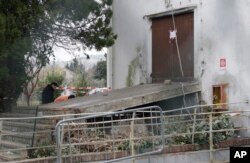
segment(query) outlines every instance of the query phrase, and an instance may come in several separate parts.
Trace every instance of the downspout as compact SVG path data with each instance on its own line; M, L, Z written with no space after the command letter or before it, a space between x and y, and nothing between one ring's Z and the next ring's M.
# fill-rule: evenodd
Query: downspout
M108 48L107 57L107 87L113 89L113 52L115 44L114 46L113 44L113 46ZM112 28L113 31L113 15L110 23L110 24ZM113 12L113 8L114 2L111 7L111 8Z
M112 48L108 48L107 63L107 87L109 88L113 88L113 69L112 71L113 67L113 57L112 52L113 54L113 48L111 47Z

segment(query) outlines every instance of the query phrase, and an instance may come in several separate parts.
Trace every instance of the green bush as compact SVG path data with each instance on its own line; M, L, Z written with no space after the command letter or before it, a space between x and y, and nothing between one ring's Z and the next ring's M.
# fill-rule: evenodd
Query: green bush
M188 144L192 143L192 141L193 123L187 123L183 117L177 117L173 118L165 118L165 134L167 135L174 134L168 138L167 139L167 143L174 144ZM209 121L208 119L204 119L202 120L197 122L195 126L195 132L200 132L202 133L195 134L194 137L194 143L199 144L208 144L209 142ZM212 128L214 131L218 130L227 129L232 129L234 128L233 124L230 119L230 116L224 115L220 115L218 116L214 116L212 124ZM229 138L233 137L234 133L234 131L223 131L221 132L213 132L213 143L216 143L220 141L226 140Z

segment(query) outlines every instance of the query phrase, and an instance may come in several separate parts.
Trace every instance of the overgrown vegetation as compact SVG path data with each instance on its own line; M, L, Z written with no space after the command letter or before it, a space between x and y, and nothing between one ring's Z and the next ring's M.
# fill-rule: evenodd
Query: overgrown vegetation
M105 81L105 85L106 85L107 71L107 62L105 61L99 61L96 66L94 74L94 78L98 80L103 80Z
M133 59L129 65L128 69L128 73L126 81L126 86L127 86L129 87L134 85L134 79L136 74L136 70L139 65L139 57L135 57L137 58Z
M52 142L45 141L47 142L43 142L37 145L38 148L29 150L28 153L29 158L38 158L43 157L56 156L55 144L54 146Z
M169 144L191 144L192 142L193 123L191 123L186 119L184 117L176 116L178 117L166 118L165 119L165 133L166 135L170 135L167 140L168 145ZM202 119L204 120L200 120L196 123L194 132L202 132L200 133L194 134L194 142L192 143L201 144L208 144L209 142L209 123L208 119ZM229 116L225 115L221 115L217 116L214 116L212 124L212 129L214 130L233 129L233 122L231 121ZM223 140L226 140L233 137L234 135L234 131L222 131L220 132L213 132L213 143L216 143Z
M39 144L37 144L37 148L29 150L28 153L29 158L38 158L45 157L56 156L57 152L56 147L55 148L56 144L55 143L48 141L44 141L46 142L43 142ZM72 145L69 145L62 148L62 154L65 155L72 154L76 154L80 152Z
M136 149L136 151L138 154L148 152L145 150L147 150L153 147L153 145L157 145L155 144L153 144L152 141L146 140L141 139L141 140L134 141L134 149ZM121 151L127 151L129 153L131 152L131 148L132 148L130 143L127 139L127 141L124 141L120 143L117 145L117 149Z
M71 71L76 73L80 73L82 74L86 73L85 67L83 63L80 61L79 60L79 59L75 57L72 61L72 62L66 64L65 68Z

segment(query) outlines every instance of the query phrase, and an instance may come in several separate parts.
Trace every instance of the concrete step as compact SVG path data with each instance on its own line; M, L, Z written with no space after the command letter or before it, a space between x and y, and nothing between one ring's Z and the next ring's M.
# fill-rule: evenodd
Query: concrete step
M12 113L0 113L0 118L27 118L25 119L6 120L3 121L15 122L28 123L34 123L35 121L35 119L32 118L36 116L35 115L29 114ZM56 121L52 119L54 118L45 118L43 119L37 119L36 118L36 123L43 124L51 124Z
M36 112L36 107L14 107L16 108L12 108L11 111L12 113L16 113L29 114L35 114Z
M7 131L18 132L30 132L34 130L34 123L17 122L9 121L3 121L3 130ZM51 130L53 128L53 124L38 124L40 123L36 124L35 129L36 131L45 130Z
M0 117L3 118L20 118L31 117L35 117L35 112L34 114L30 114L18 113L12 113L9 112L5 113L0 113Z
M3 152L10 152L24 156L27 156L27 152L26 148L27 146L23 144L14 142L6 141L1 141L0 144L0 153Z
M36 111L37 108L35 107L17 107L15 108L11 108L13 109L9 112L7 112L8 114L11 113L21 114L34 115L35 117ZM39 114L46 115L56 115L65 114L65 111L61 109L54 110L48 109L46 109L38 108L37 112L38 116ZM29 115L28 117L30 117Z
M33 133L30 132L30 133L11 132L7 131L3 131L2 134L2 140L7 141L23 144L27 145L25 146L30 146L32 144L33 134ZM34 134L34 139L34 143L43 141L45 138L48 142L48 140L51 140L51 131L46 131L48 132L39 132Z
M6 152L0 152L0 161L3 162L10 162L8 161L14 162L20 160L22 160L27 159L27 155L24 155L15 153L8 151Z
M15 149L26 148L27 145L20 143L9 141L1 140L0 146L1 148L1 150L6 149Z
M65 111L61 109L53 109L55 110L47 109L39 109L38 112L40 112L44 115L57 115L70 114L74 112L72 111Z
M0 160L6 161L10 161L17 160L21 158L22 159L27 158L27 154L26 145L20 143L8 141L3 141L2 139L0 146Z

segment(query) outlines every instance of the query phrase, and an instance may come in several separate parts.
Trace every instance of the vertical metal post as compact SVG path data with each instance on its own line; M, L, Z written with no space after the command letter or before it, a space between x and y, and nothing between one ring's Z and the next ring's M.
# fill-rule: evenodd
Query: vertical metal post
M213 163L213 134L212 130L213 132L212 125L212 111L209 115L209 138L210 152L210 163Z
M35 146L34 145L35 136L36 128L37 119L35 118L34 123L33 129L32 138L31 147ZM38 113L38 105L36 108L35 117L36 117L37 117Z
M130 131L131 129L130 135L130 139L131 151L131 155L134 156L135 154L134 143L134 139L133 141L134 137L134 124L135 112L133 112L132 119L130 126ZM135 162L134 158L133 161L134 162Z
M57 127L56 125L56 132L57 140L56 138L57 148L57 163L61 163L62 162L61 149L61 136L60 138L61 134L60 136L61 132L61 128L60 130L61 126L61 125L60 123Z
M194 144L194 135L196 124L196 118L197 108L195 108L194 111L194 116L193 123L192 136L192 144Z
M71 141L71 137L69 136L71 136L70 132L71 132L70 128L70 124L67 125L68 135L68 141L69 145L70 159L70 163L74 162L72 160L72 154ZM63 145L63 140L64 134L63 132L62 139L62 143Z
M149 155L148 158L148 163L151 163L151 155Z
M114 149L115 145L114 141L112 141L112 146L113 158L115 159L116 158L115 153L115 147ZM115 129L114 127L114 123L113 116L115 115L111 115L111 129ZM115 140L114 133L112 133L112 140ZM115 127L117 127L116 125Z
M2 136L3 126L3 122L4 121L0 120L0 142L1 144Z

